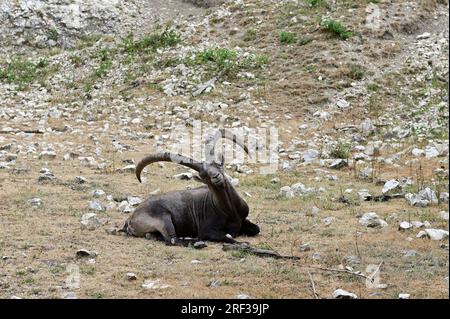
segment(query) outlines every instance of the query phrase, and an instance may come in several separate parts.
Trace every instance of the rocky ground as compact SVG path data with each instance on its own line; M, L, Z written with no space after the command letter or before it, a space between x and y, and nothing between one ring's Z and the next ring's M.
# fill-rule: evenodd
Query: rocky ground
M244 1L131 1L47 0L43 1L2 1L0 12L0 298L42 298L315 298L311 282L320 298L448 298L448 2L433 0L410 1L327 0L283 1L278 0ZM222 245L211 243L204 249L169 247L157 242L108 234L110 228L121 225L131 211L150 194L198 186L194 179L175 176L188 170L172 164L148 166L143 185L134 178L134 165L143 155L162 149L172 149L182 133L194 131L199 124L205 129L230 127L250 134L253 146L263 144L263 132L275 127L279 141L270 147L278 160L275 171L262 175L261 163L231 161L226 170L250 206L250 219L262 227L260 236L243 239L254 246L300 257L297 261L263 258L242 252L222 251ZM364 276L376 279L367 283Z

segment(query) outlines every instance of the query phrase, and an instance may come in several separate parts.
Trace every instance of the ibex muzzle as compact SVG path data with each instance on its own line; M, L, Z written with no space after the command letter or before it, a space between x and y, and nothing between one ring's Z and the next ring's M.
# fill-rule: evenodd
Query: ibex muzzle
M123 230L132 236L143 237L162 238L167 244L172 245L181 243L179 237L189 237L198 240L207 240L231 243L235 243L234 237L241 235L255 236L260 232L259 227L248 220L249 208L247 204L239 195L224 174L224 160L217 162L215 158L215 144L221 138L229 139L241 147L248 153L247 147L229 130L221 129L206 141L206 159L203 163L184 156L167 152L150 155L143 158L136 167L136 176L141 182L141 171L149 164L160 161L172 162L191 168L199 173L197 179L207 185L190 190L176 191L150 197L139 206L126 222Z

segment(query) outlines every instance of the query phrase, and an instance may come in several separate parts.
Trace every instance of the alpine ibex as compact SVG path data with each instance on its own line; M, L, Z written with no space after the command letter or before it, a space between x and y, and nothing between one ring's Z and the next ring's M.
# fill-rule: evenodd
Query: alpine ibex
M186 244L181 238L188 237L194 240L208 240L220 242L235 243L234 237L241 235L255 236L260 232L259 227L248 220L249 208L246 202L240 196L224 174L224 159L223 154L218 162L215 158L215 144L221 138L228 138L244 149L248 155L248 149L236 136L226 129L220 129L205 142L206 159L203 163L184 156L167 152L150 155L143 158L136 167L136 177L141 183L141 171L149 164L160 161L172 162L186 166L198 172L197 180L203 182L205 186L188 190L169 192L164 194L152 196L142 203L127 220L122 230L132 236L162 239L169 245Z

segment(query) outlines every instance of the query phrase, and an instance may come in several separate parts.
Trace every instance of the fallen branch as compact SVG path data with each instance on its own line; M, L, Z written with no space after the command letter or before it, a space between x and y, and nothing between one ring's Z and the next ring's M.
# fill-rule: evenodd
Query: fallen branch
M276 252L271 250L255 248L250 246L250 245L243 243L237 243L233 244L223 244L222 250L227 251L233 250L236 251L242 251L259 256L260 257L270 257L278 259L290 259L297 260L300 258L296 256L283 256Z
M315 299L319 299L319 297L317 293L315 288L315 284L312 277L311 273L308 270L308 274L310 279L311 285Z
M363 274L358 272L354 272L344 269L334 269L318 267L308 266L306 268L319 270L333 272L338 272L345 273L360 277L370 281L373 282L373 279Z

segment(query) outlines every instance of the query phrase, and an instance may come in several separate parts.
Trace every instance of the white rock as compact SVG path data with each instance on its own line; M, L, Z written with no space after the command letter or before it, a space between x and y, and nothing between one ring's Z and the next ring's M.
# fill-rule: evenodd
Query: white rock
M414 226L411 223L404 221L399 224L399 229L402 230L407 230L412 228Z
M285 197L290 199L295 197L294 192L292 190L290 186L285 186L280 188L280 194Z
M314 160L318 159L320 154L318 150L311 149L302 154L302 158L305 163L309 163L314 161Z
M140 197L134 196L128 196L127 199L128 203L132 206L136 206L142 203L142 199Z
M425 149L425 157L428 158L432 158L436 157L440 155L439 151L434 147L430 146L427 146Z
M129 213L133 212L133 207L128 203L129 202L124 200L119 204L118 209L119 211L125 213Z
M332 298L337 299L357 299L357 295L346 291L342 289L338 289L334 291L332 295Z
M449 231L441 229L425 229L424 231L418 232L420 233L416 236L419 238L427 236L428 237L433 240L437 240L436 241L445 239L446 238L449 236Z
M89 230L93 230L101 226L102 224L102 222L97 218L97 214L93 213L85 213L81 218L81 222L82 228L85 228Z
M430 38L429 37L432 35L428 32L424 32L424 33L419 35L416 37L418 40Z
M408 299L410 298L410 294L404 293L400 293L398 297L400 299Z
M384 194L391 192L395 192L401 190L400 183L396 180L390 180L386 182L383 187L382 192Z
M449 219L449 212L444 211L440 211L442 212L439 212L439 215L441 219L448 221Z
M249 295L245 294L239 294L238 296L237 294L237 299L251 299L251 297Z
M363 216L359 219L359 223L364 226L374 228L383 228L389 225L383 220L375 213L374 212L364 213Z
M311 210L306 211L305 215L308 216L312 217L317 216L320 212L321 211L318 207L314 206L310 209Z
M160 280L150 281L152 280L147 280L142 284L142 288L146 289L150 289L154 290L159 289L166 289L171 287L170 285L161 283L161 281Z
M341 99L337 101L336 104L338 108L348 108L350 105L351 104L347 101L343 99Z
M358 196L361 201L363 201L372 196L367 189L362 189L358 191Z
M100 202L96 201L90 201L89 204L89 209L96 211L105 211L106 209Z
M416 148L413 148L412 151L412 155L416 157L419 157L425 154L424 150Z
M106 194L103 190L99 189L95 189L97 190L93 190L91 193L92 196L95 197L100 197L105 195Z
M37 207L42 206L43 202L42 199L38 198L32 198L28 200L27 199L27 203L34 207Z
M39 159L41 159L48 160L56 158L56 153L52 151L42 151L39 155Z

